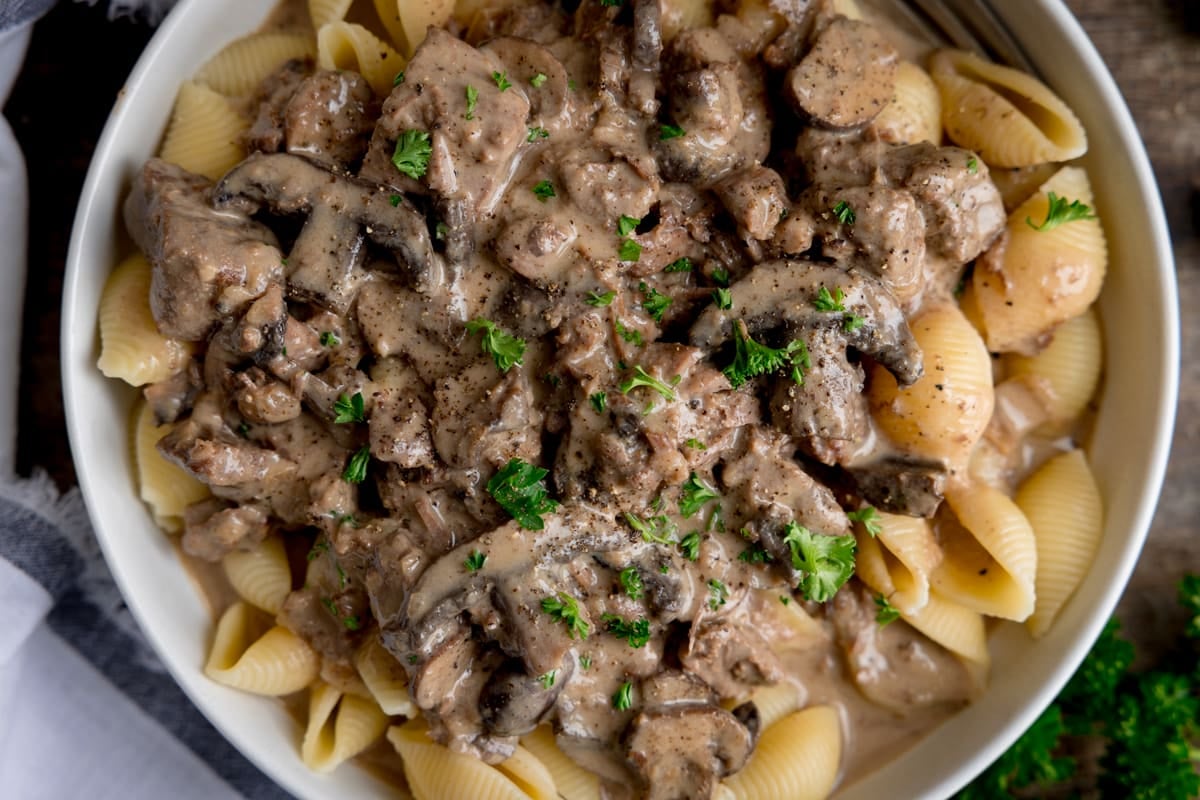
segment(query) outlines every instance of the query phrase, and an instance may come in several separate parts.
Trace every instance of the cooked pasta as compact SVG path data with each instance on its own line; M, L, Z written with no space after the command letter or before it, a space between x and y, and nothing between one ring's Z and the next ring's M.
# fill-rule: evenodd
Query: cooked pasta
M1036 383L1046 399L1046 410L1051 419L1059 423L1069 423L1082 413L1096 392L1102 365L1102 345L1100 324L1095 311L1090 309L1082 314L1067 321L1056 329L1049 344L1034 356L1010 355L1004 359L1005 370L1011 376Z
M415 50L424 40L429 26L442 27L448 22L455 11L455 0L374 0L378 15L398 48L405 57L410 57Z
M418 711L409 694L407 677L401 665L379 642L377 636L370 636L358 652L355 661L358 673L370 694L386 714L413 717L417 715Z
M402 758L406 777L416 800L456 800L461 797L476 800L529 800L526 792L501 771L475 758L454 752L430 739L427 725L421 720L413 720L403 725L387 729L387 738Z
M187 82L180 88L175 107L160 150L160 156L165 160L213 180L219 178L247 155L239 141L249 125L222 94L200 83Z
M922 313L910 322L916 340L926 355L924 376L911 386L901 389L890 372L879 366L873 371L869 397L875 419L897 446L916 455L948 460L951 464L963 464L988 423L994 403L991 360L982 340L957 306L943 303Z
M802 701L801 694L797 687L787 682L782 682L771 686L761 688L755 691L750 698L757 708L759 716L759 724L764 731L793 712L798 710Z
M97 366L106 377L120 379L133 386L139 386L164 380L182 370L191 359L193 347L189 343L163 336L157 329L149 303L152 273L149 262L139 253L122 260L108 278L101 296L99 311L101 353Z
M1064 167L1009 216L1006 240L994 254L980 260L972 281L985 328L988 350L1034 354L1058 325L1084 312L1097 299L1107 266L1107 248L1101 224L1094 216L1072 219L1040 231L1035 227L1052 223L1049 194L1053 193L1060 204L1057 213L1061 219L1068 204L1081 203L1090 209L1094 201L1087 174L1081 167Z
M405 59L389 45L360 25L344 22L332 22L321 27L317 32L318 52L318 62L322 69L352 70L361 73L377 95L386 95L390 90L397 74L404 68Z
M319 773L331 772L344 762L365 750L381 737L388 725L388 718L373 701L342 693L322 681L318 681L310 687L308 720L301 748L302 759L307 767Z
M558 794L552 774L536 755L523 746L517 746L513 754L507 759L497 764L496 769L505 775L514 783L532 800L558 800Z
M558 795L565 800L600 800L600 782L597 775L583 768L567 756L558 748L551 728L547 725L541 725L521 739L521 745L537 758L550 774Z
M923 608L914 613L901 615L906 622L931 640L968 661L983 667L990 665L990 654L987 646L986 633L983 616L977 612L942 598L934 590Z
M834 787L841 761L842 735L839 714L832 706L814 706L793 713L766 729L760 738L754 754L745 768L724 782L738 800L777 800L784 797L793 800L822 800L828 797Z
M320 666L318 657L311 647L289 630L276 625L257 637L250 607L242 601L228 607L218 622L211 651L204 671L208 677L224 685L254 694L276 696L286 695L304 688L316 679Z
M354 0L308 0L309 16L314 30L318 30L328 24L343 21Z
M941 99L936 86L926 71L909 61L901 61L897 69L894 98L875 119L871 126L876 135L884 141L899 143L913 143L925 141L939 143L942 137Z
M223 95L231 97L244 97L254 92L263 81L282 64L292 59L316 57L316 49L311 35L280 32L255 34L234 41L224 48L198 71L194 80Z
M1027 517L1035 535L1037 544L1036 605L1026 624L1034 637L1044 636L1089 569L1098 547L1103 530L1103 500L1083 450L1073 450L1050 459L1019 487L1015 497L1016 504Z
M1034 610L1035 591L1034 584L1037 567L1037 547L1033 531L1023 513L1009 497L997 489L984 483L947 490L946 501L958 521L944 520L939 530L944 559L932 577L932 586L939 594L961 605L984 614L1019 621L1025 621Z
M1083 155L1087 149L1087 136L1077 117L1049 88L1035 78L1018 70L988 62L973 54L944 49L934 54L930 61L931 74L942 95L943 121L948 137L957 144L977 152L990 165L1001 167L1023 167L1049 161L1066 161Z
M210 491L208 487L162 456L156 446L159 440L172 430L170 425L157 426L153 411L148 404L141 402L138 407L134 431L134 451L140 496L149 507L159 525L171 531L181 528L181 517L188 506L209 496Z
M929 600L929 576L942 560L942 554L928 522L920 518L879 512L880 531L875 537L862 532L857 536L859 552L857 563L858 574L869 587L886 596L893 606L903 613L910 614L920 610Z
M286 598L292 589L291 571L282 540L278 537L269 537L252 550L235 550L224 557L222 564L225 574L231 585L242 599L271 614L278 614Z

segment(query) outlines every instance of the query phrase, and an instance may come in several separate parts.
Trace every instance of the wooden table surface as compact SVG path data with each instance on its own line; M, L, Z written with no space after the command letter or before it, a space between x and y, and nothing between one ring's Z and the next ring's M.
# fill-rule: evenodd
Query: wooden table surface
M1200 307L1200 4L1192 0L1067 0L1114 74L1136 118L1158 178L1174 242L1183 318L1181 398L1171 461L1162 498L1143 557L1122 602L1121 613L1135 637L1153 647L1177 624L1179 615L1174 606L1174 583L1185 570L1200 571L1200 427L1200 320L1187 312ZM25 474L35 466L45 467L63 488L75 482L64 425L58 357L59 305L69 230L88 161L116 93L151 33L147 26L123 20L108 24L101 9L65 0L37 26L26 66L4 111L27 155L31 188L29 268L22 347L18 469Z

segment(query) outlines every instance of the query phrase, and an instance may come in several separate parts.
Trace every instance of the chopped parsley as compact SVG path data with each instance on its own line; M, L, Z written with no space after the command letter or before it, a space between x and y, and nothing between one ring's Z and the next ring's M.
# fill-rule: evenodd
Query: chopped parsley
M865 323L865 318L863 317L848 313L843 317L843 329L849 333L854 332L862 328Z
M526 346L525 341L509 334L498 327L492 322L483 318L479 318L467 323L466 327L469 334L482 333L481 346L484 353L492 356L496 365L502 372L506 372L514 366L521 365Z
M546 202L550 198L556 197L555 191L553 185L547 180L543 180L534 185L532 190L534 195L542 202Z
M642 245L632 239L624 239L621 243L618 249L618 258L624 262L636 262L640 259L640 255L642 250Z
M474 120L474 112L477 106L478 98L478 90L473 86L469 85L465 87L466 105L466 109L465 120Z
M538 139L544 139L549 138L550 135L548 130L543 127L535 127L528 130L527 142L533 143Z
M538 681L544 689L549 689L553 687L556 681L557 670L550 670L537 678Z
M784 541L790 548L792 567L803 574L798 585L808 600L820 603L828 602L854 572L856 540L852 535L830 536L815 534L793 521L786 526Z
M862 523L866 531L873 537L878 535L882 530L877 511L873 506L867 506L859 510L847 512L847 516L850 521Z
M966 167L969 174L977 174L978 170L978 160L974 155L967 158Z
M341 622L345 628L351 631L358 631L361 627L361 623L359 619L356 615L350 615L343 617L332 599L323 596L320 601L329 613Z
M537 73L529 79L530 84L535 88L539 88L547 81L547 76L542 73Z
M643 295L642 309L653 318L656 323L661 323L666 310L673 302L670 297L661 293L643 281L639 283L639 290Z
M644 520L630 512L625 512L624 517L633 529L641 534L643 541L660 544L672 544L676 542L673 537L677 527L664 515L650 517Z
M590 624L582 618L580 609L577 600L568 594L559 592L556 596L543 598L541 602L542 610L556 620L564 623L567 627L569 635L572 639L586 639L590 631Z
M699 479L694 470L683 485L679 502L679 510L685 519L697 514L704 505L713 500L719 499L719 494L712 488Z
M681 257L667 266L664 271L668 273L681 272L689 272L693 270L693 265L689 257Z
M679 549L684 557L688 560L694 562L698 560L699 550L701 542L701 536L699 531L693 531L682 538L678 544Z
M1079 220L1089 220L1097 218L1090 207L1078 200L1068 202L1066 198L1059 197L1056 193L1050 192L1048 196L1049 204L1046 218L1041 224L1035 224L1031 218L1027 216L1026 223L1035 230L1042 232L1052 229L1060 225Z
M627 236L634 231L641 221L639 218L634 218L626 215L622 215L618 218L617 225L617 229L618 235L623 237Z
M615 297L615 291L609 291L601 294L594 291L589 291L585 301L588 305L595 307L606 307L610 305Z
M243 421L239 425L237 430L239 435L243 438L249 438L250 427L247 423Z
M715 579L710 579L707 583L711 595L708 605L711 610L716 610L726 604L729 592L727 587L722 581Z
M585 670L589 670L592 664L592 659L590 655L584 654L579 657L579 663L582 669Z
M779 598L780 602L785 606L787 606L790 604L791 598L785 595L780 595Z
M393 87L397 86L401 84L405 81L405 73L402 69L401 71L397 72L393 80Z
M672 403L676 398L674 391L664 382L650 375L639 365L634 365L634 376L621 383L619 387L622 394L627 394L635 387L646 387L660 394L667 401Z
M397 207L401 204L402 199L401 195L397 194L389 194L389 202L392 207Z
M725 287L729 287L730 277L728 270L722 267L718 267L712 270L711 278L718 286Z
M541 515L551 513L557 509L558 502L549 497L544 481L548 471L514 457L489 480L486 488L499 505L515 519L521 527L527 530L541 530L545 526Z
M330 542L326 539L321 538L316 540L308 552L306 558L307 561L311 562L315 560L322 554L329 551L330 547Z
M684 136L686 132L680 127L669 124L664 124L660 126L659 139L664 141Z
M842 200L833 207L833 213L842 224L853 225L856 220L856 214L846 201Z
M711 294L714 303L720 310L731 310L733 305L732 300L732 294L730 289L718 287Z
M636 600L641 599L644 595L644 584L637 566L632 565L622 570L619 574L619 579L623 587L625 592L631 599Z
M844 302L845 296L843 290L836 286L832 294L827 287L821 285L816 298L812 302L817 311L824 312L845 312Z
M475 572L482 568L486 562L487 556L477 549L472 551L464 561L464 565L469 572Z
M423 177L426 173L432 152L431 138L427 132L418 130L406 130L397 139L393 155L391 160L398 171L415 180Z
M900 614L899 610L895 608L885 596L881 594L877 594L874 599L875 604L877 608L876 621L881 628L900 618Z
M335 332L331 331L325 331L320 334L319 340L321 345L327 347L335 347L341 345L341 340Z
M650 638L649 621L644 618L639 618L631 622L627 622L615 614L604 614L601 619L606 625L607 631L619 638L625 639L631 648L638 649L646 645Z
M622 339L639 347L643 345L643 339L640 331L626 327L620 320L615 321L616 330Z
M342 474L342 479L348 483L354 484L358 484L364 481L366 477L368 464L370 459L370 451L369 446L364 446L352 455Z
M707 446L695 438L690 438L685 441L685 446L694 449L703 451L707 450Z
M365 414L364 399L361 392L356 392L352 397L348 397L343 392L334 403L335 416L334 420L335 424L360 423L365 421Z
M597 392L589 396L589 402L597 414L604 414L606 409L607 401L607 396L606 392Z
M628 681L622 683L618 690L612 697L612 704L614 708L619 711L628 710L632 704L632 683ZM601 0L602 4L619 4L623 0Z
M507 71L501 72L495 70L492 74L492 78L501 92L505 91L513 85L509 80L507 75Z
M756 563L760 564L769 562L773 560L769 553L765 550L761 544L756 543L744 550L739 554L738 559L743 562L752 564Z
M806 344L801 340L794 340L783 348L772 348L755 342L746 331L744 323L739 322L735 330L735 354L733 362L722 370L733 388L738 388L751 378L774 372L788 366L792 366L792 378L798 385L803 383L803 370L809 368L810 364Z

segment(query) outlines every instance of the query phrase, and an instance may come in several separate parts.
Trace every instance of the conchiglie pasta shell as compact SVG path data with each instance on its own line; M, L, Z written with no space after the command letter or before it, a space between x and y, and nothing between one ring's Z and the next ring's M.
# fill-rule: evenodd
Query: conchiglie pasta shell
M253 550L234 550L222 559L222 565L227 578L240 598L273 615L279 613L285 600L292 589L292 576L287 556L282 540L274 536L266 539Z
M723 782L737 800L825 800L833 790L841 762L842 734L838 712L832 706L814 706L791 714L767 729L762 735L748 764L740 771Z
M1074 450L1055 457L1042 466L1019 487L1015 501L1028 518L1036 537L1038 560L1036 581L1037 603L1033 614L1026 623L1033 637L1040 637L1048 631L1057 616L1088 570L1097 551L1103 530L1103 499L1082 450Z
M947 460L952 466L963 464L991 418L994 402L991 360L981 338L957 306L947 303L926 310L911 321L910 328L924 355L924 376L911 386L901 389L889 371L879 365L874 368L868 396L876 421L894 443L908 452L930 458Z
M862 579L869 587L886 597L893 606L905 613L912 613L925 606L929 595L929 576L943 558L929 522L920 518L878 512L880 531L875 538L866 533L858 534L859 552L869 550L867 571L870 575Z
M800 691L792 683L782 682L775 685L758 689L752 694L750 699L755 705L758 710L760 729L767 729L780 720L799 709L802 701Z
M159 440L171 431L172 425L156 425L153 410L143 401L139 400L134 427L134 452L140 497L149 507L159 525L170 531L176 531L182 528L181 517L188 506L209 496L209 488L176 465L166 460L159 452L156 446Z
M1067 422L1075 419L1085 408L1095 393L1099 380L1102 362L1102 337L1099 321L1093 308L1066 322L1055 330L1052 341L1039 353L1033 356L1009 355L1004 361L1007 372L1010 376L1035 382L1042 391L1038 394L1046 398L1047 412L1054 421Z
M364 751L381 737L388 724L388 718L373 701L342 693L319 680L310 689L309 715L301 750L302 759L307 767L319 773L329 773L345 761Z
M813 647L815 643L828 639L828 634L822 624L807 613L801 605L790 598L788 603L784 604L777 592L764 592L761 599L779 627L782 635L770 639L771 649L782 652Z
M943 50L934 54L930 61L931 75L941 94L943 124L950 139L960 146L976 151L989 166L1022 167L1049 161L1066 161L1083 155L1087 150L1086 132L1075 114L1045 85L1025 72L989 62L973 54L954 50Z
M116 267L106 282L99 305L99 326L101 341L101 353L97 366L106 377L120 379L133 386L139 386L164 380L183 369L193 355L190 343L163 336L158 330L152 314L149 301L152 270L144 255L136 254L124 260Z
M939 145L942 138L941 99L936 85L925 71L911 62L901 61L898 65L893 99L884 108L871 124L871 128L881 140L894 143L916 143L926 141Z
M393 655L383 647L376 637L370 637L357 653L355 662L357 670L368 691L384 712L390 715L417 716L419 712L409 694L407 676L403 668Z
M208 87L194 82L186 82L180 88L175 107L159 155L165 160L215 181L221 177L246 156L241 140L248 125L223 95Z
M236 40L225 47L196 73L194 80L226 96L235 97L247 96L256 90L268 76L289 60L316 57L316 47L312 36L296 33L275 32L255 34Z
M496 765L497 769L517 785L532 800L557 800L558 794L552 775L540 759L525 747L518 745L511 757Z
M944 559L931 578L933 589L948 599L977 612L1016 621L1024 621L1033 613L1035 597L1034 581L1037 569L1037 547L1032 528L1022 512L1010 498L997 489L985 484L974 484L968 487L955 487L947 491L946 500L960 525L943 524L939 530Z
M598 776L582 767L559 749L551 729L543 724L521 739L521 744L543 764L552 777L558 795L567 800L600 800L600 786Z
M221 684L255 694L274 696L290 694L306 687L316 679L319 671L319 658L309 645L281 626L274 627L251 643L250 608L244 603L239 601L226 610L219 620L211 652L204 671L207 676Z
M947 650L976 665L986 668L990 662L990 655L987 646L985 625L981 614L941 598L932 592L925 606L918 612L911 614L902 614L902 619L915 629Z
M429 27L444 27L456 10L455 0L374 0L375 8L380 19L397 48L405 57L410 58L418 46L424 41ZM470 9L462 8L463 13L474 16ZM486 7L485 3L480 5L476 10ZM470 17L463 21L469 23Z
M422 720L413 720L403 725L387 729L387 738L403 759L405 775L416 800L451 800L455 798L469 798L473 800L529 800L525 792L500 771L476 758L454 752L428 738L428 725Z
M318 30L327 24L343 20L354 0L308 0L308 6L309 16L314 30Z
M1042 232L1028 225L1027 218L1040 225L1047 217L1050 191L1069 202L1077 200L1091 207L1094 200L1086 172L1082 168L1064 167L1009 216L1006 243L999 245L1002 249L979 260L972 280L985 328L988 348L994 352L1036 353L1043 339L1062 323L1083 313L1097 299L1106 271L1108 249L1099 219L1074 220Z
M347 22L334 22L322 26L318 32L318 62L321 69L338 70L351 70L361 73L377 95L384 96L391 91L396 74L403 69L406 59L364 27Z

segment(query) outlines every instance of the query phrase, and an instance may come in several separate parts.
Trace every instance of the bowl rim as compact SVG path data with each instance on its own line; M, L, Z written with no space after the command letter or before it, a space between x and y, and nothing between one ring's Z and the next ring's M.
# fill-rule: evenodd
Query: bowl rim
M1137 182L1136 190L1151 203L1147 211L1152 252L1145 254L1158 280L1156 295L1162 346L1156 366L1163 376L1154 439L1147 446L1149 468L1108 587L1056 663L1051 677L1033 690L1017 712L1000 725L988 742L929 786L927 797L950 797L1005 751L1043 712L1078 668L1115 608L1139 559L1162 489L1174 428L1178 396L1180 357L1179 301L1173 253L1160 194L1147 154L1128 107L1101 56L1063 0L1033 0L1034 12L1043 14L1085 63L1086 77L1100 94ZM98 197L108 190L101 165L112 158L118 131L131 105L125 101L145 84L152 67L182 32L191 17L207 4L202 0L180 0L143 50L118 96L91 158L73 223L64 275L60 346L64 409L72 455L78 465L86 462L80 403L86 402L76 378L75 344L81 277L88 231L98 224L93 213ZM260 744L197 692L196 677L206 681L200 669L175 659L137 601L114 550L104 523L104 502L88 471L77 470L80 490L103 553L123 597L146 637L175 681L204 717L246 758L284 789L301 798L313 788L269 757L277 743ZM1028 5L989 3L1002 19L1031 12ZM838 790L852 792L861 779ZM85 333L94 343L96 331Z

